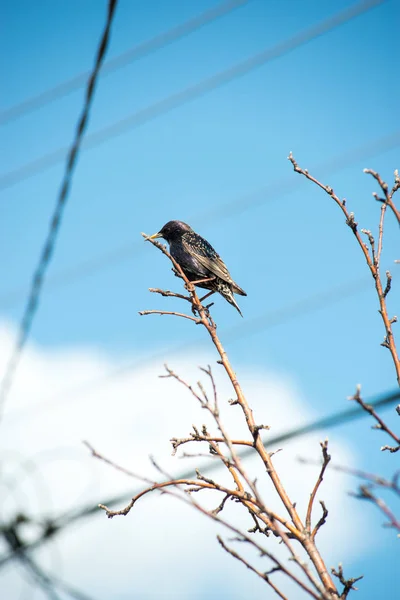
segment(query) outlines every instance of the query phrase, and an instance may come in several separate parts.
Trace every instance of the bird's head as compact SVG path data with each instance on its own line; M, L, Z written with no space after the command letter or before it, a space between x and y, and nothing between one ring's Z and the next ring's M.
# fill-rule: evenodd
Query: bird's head
M168 243L180 239L185 232L192 231L191 227L185 223L181 221L174 220L166 223L159 232L150 236L150 239L164 238Z

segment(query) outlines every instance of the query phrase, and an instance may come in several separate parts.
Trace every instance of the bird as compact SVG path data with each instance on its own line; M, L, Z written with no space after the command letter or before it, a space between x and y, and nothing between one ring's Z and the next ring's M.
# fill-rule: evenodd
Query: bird
M247 297L246 292L233 280L224 262L208 241L195 232L188 224L177 220L173 220L166 223L159 232L148 237L151 239L164 238L169 245L171 255L180 266L190 282L201 288L211 290L201 301L218 291L230 304L234 306L243 318L241 311L234 297L234 293Z

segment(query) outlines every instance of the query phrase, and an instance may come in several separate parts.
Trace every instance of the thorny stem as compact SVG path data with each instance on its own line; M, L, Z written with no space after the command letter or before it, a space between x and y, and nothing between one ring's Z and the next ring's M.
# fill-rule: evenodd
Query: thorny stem
M379 174L369 169L365 169L364 172L372 175L378 182L384 194L384 198L380 199L375 193L373 197L382 202L382 206L379 225L378 247L375 254L373 247L371 248L372 256L369 251L361 236L353 213L348 211L345 200L341 200L334 192L332 188L320 182L305 169L300 168L297 163L291 152L288 158L293 165L294 171L302 175L322 189L335 201L342 211L346 218L346 223L351 229L363 253L375 283L375 287L379 302L379 310L384 326L386 334L384 340L381 345L389 349L395 368L398 384L400 387L400 359L396 347L392 326L396 318L391 319L388 315L386 304L386 297L390 289L390 282L391 278L390 273L387 273L387 284L384 289L380 274L380 261L382 248L384 217L387 205L390 207L400 224L400 214L393 201L393 195L400 187L400 179L396 170L395 173L395 183L390 193L388 186L381 178ZM362 230L368 234L368 230Z
M143 237L162 251L171 261L176 271L183 280L192 300L193 309L199 316L201 323L207 330L220 357L220 362L223 366L230 380L237 398L231 403L240 405L246 420L248 428L253 438L253 445L259 455L274 486L293 523L293 532L307 553L311 560L326 591L333 597L338 597L338 593L321 555L317 549L311 535L304 525L294 505L291 501L275 469L270 455L265 448L261 438L260 431L255 422L253 415L224 348L216 332L216 326L207 308L202 305L196 293L195 288L187 278L179 264L173 258L163 245L142 233Z

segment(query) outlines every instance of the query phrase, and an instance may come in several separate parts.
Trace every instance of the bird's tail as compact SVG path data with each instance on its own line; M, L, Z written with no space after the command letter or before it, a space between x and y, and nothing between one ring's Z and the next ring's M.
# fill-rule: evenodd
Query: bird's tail
M234 297L233 293L231 289L224 289L224 290L220 292L229 303L234 306L242 317L244 317L243 316L239 307Z
M232 281L232 285L233 291L237 294L244 296L247 296L247 294L239 285Z

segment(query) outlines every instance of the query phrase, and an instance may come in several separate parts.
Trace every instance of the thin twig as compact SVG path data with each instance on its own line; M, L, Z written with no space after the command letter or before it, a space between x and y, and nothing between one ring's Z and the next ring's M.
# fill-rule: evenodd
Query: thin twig
M356 389L356 393L348 399L355 401L367 412L376 420L378 424L373 427L375 428L384 431L395 441L397 445L400 445L400 437L395 434L381 418L376 412L373 407L367 404L362 400L361 395L361 386L358 385ZM385 446L380 449L383 450L388 449L389 447ZM395 452L397 450L391 450Z
M397 471L391 481L379 475L350 467L336 464L330 462L330 470L334 470L360 478L373 483L373 485L390 489L400 496L400 489L398 482L399 471ZM302 464L319 465L321 461L299 457L298 459Z
M260 457L277 492L291 519L291 523L266 509L258 495L254 482L249 481L246 472L240 468L240 461L236 461L234 447L225 439L237 469L245 479L253 493L254 497L251 506L252 511L261 502L262 512L258 513L267 525L271 526L271 520L280 522L289 530L290 534L300 541L311 560L323 585L323 589L330 598L332 594L337 594L337 590L320 554L311 538L307 533L294 503L292 503L274 467L270 453L265 448L259 431L264 427L256 424L251 410L220 340L216 332L216 326L208 309L202 305L196 293L195 287L187 278L179 265L168 252L165 246L142 234L147 240L161 250L171 261L177 273L184 281L192 301L192 311L199 316L201 323L207 330L220 357L220 362L223 366L232 384L236 397L230 404L240 406L253 439L253 446ZM308 577L313 580L312 576L304 562L300 561L297 556L292 550L294 560L296 560ZM287 534L279 529L279 535L286 546L290 548L290 541ZM209 403L203 398L200 400L206 409ZM241 497L240 502L248 507L249 503ZM221 432L222 437L226 438L225 434ZM195 394L199 400L199 395Z
M344 587L344 588L340 597L340 600L346 600L348 595L351 590L356 590L359 589L355 587L354 584L355 583L363 578L363 576L359 576L358 578L351 578L346 580L343 573L343 568L341 564L339 564L338 569L332 568L331 571L334 576L338 578L341 583Z
M319 595L292 572L271 553L263 547L251 537L223 519L220 515L221 510L208 510L195 501L191 494L183 496L167 487L162 490L169 495L193 507L203 514L215 521L221 524L257 550L261 556L269 558L276 566L277 570L281 571L291 579L315 600L332 600L331 596L322 588L306 567L305 572L316 590L318 590ZM145 483L151 483L148 479L122 467L106 457L93 448L88 442L84 442L91 452L93 456L120 471ZM106 511L107 516L111 517L119 515L126 515L139 496L135 496L127 507L118 511L112 511L104 505L99 504L99 507ZM159 469L162 474L168 476L157 464L153 461L154 466ZM179 487L179 480L176 480L175 486L170 482L172 487ZM195 481L197 487L200 483L199 481ZM302 564L297 558L296 563ZM222 502L227 500L226 496Z
M320 500L320 504L322 509L322 514L320 518L314 528L311 535L312 539L314 539L319 530L326 522L328 514L329 514L325 504L324 501Z
M354 213L348 211L345 200L341 200L334 192L332 188L320 182L305 169L300 168L297 163L291 152L288 158L293 166L294 171L302 175L322 189L332 198L342 211L346 219L346 223L352 231L362 251L373 278L379 302L379 310L385 329L385 337L381 345L389 349L394 365L396 373L398 385L400 386L400 359L396 347L392 325L395 321L389 317L386 304L386 297L390 288L390 282L384 291L380 275L380 262L383 239L383 228L386 205L390 206L400 224L399 212L396 208L393 202L393 195L400 186L400 182L397 171L395 174L395 185L390 193L387 184L382 180L378 173L365 168L364 172L372 175L378 182L384 194L384 199L382 200L375 194L376 199L383 201L379 226L378 248L375 254L375 246L371 243L371 255L367 246L364 242L358 229L358 224L355 219ZM368 230L361 230L361 232L368 234Z
M316 483L310 496L310 499L308 505L306 519L306 527L307 531L311 534L311 522L313 505L317 491L322 482L325 471L332 457L328 453L328 440L324 440L326 441L320 443L322 452L323 459L323 463ZM311 535L313 540L318 530L326 520L326 513L324 517L319 522ZM326 509L323 512L325 513Z
M359 499L364 499L369 501L376 505L379 509L385 516L389 522L389 526L394 528L400 531L400 521L396 517L392 511L382 499L373 494L368 486L359 486L359 493L351 493L351 495Z
M223 437L214 436L208 435L203 435L199 433L193 434L189 437L183 438L171 438L171 442L173 447L173 455L175 455L177 450L179 446L196 441L201 442L207 442L224 443L225 441ZM254 443L246 440L231 440L231 444L252 447Z
M153 314L164 315L168 315L175 316L188 319L195 322L196 324L200 324L201 322L199 319L183 313L174 312L170 311L154 310L147 310L143 311L139 311L139 315L143 316Z
M172 297L182 299L191 303L191 299L190 296L187 296L167 290L163 290L158 288L149 288L150 293L157 293L163 296L164 297Z
M142 481L150 485L133 497L127 506L119 510L112 510L103 504L98 506L106 511L107 516L110 518L121 515L126 516L140 498L156 490L163 490L166 488L183 486L193 488L189 491L197 491L201 489L212 489L232 496L252 510L256 510L256 499L251 497L248 493L243 491L243 488L236 490L232 490L207 478L202 476L200 472L196 471L198 479L171 479L161 482L154 482L135 473L117 464L95 450L88 441L82 442L88 447L93 456L129 476ZM269 520L263 515L259 516L269 524L271 519L280 522L287 527L295 532L292 526L275 513L271 512Z
M399 451L400 449L400 445L394 446L385 445L381 447L381 451L385 451L387 450L391 453L395 453Z
M236 559L243 563L247 568L256 574L267 583L270 585L270 586L280 598L284 600L288 600L288 597L283 594L278 588L271 580L267 572L262 572L249 563L246 559L237 552L231 548L227 546L219 535L217 537L219 543L224 550ZM274 570L280 570L279 568Z
M175 378L180 383L184 385L194 396L200 403L202 407L208 410L213 417L222 435L223 441L227 446L230 452L232 462L237 470L243 478L256 499L258 506L264 510L268 514L267 510L264 503L259 495L255 484L251 481L243 467L241 461L234 448L234 446L229 436L222 423L219 412L216 385L210 366L206 369L200 369L209 376L212 384L214 400L214 405L211 405L203 388L199 382L198 384L203 395L204 400L196 393L192 386L191 386L165 365L169 377ZM290 532L294 533L293 528ZM218 451L216 447L214 451Z
M400 187L400 179L399 174L397 168L394 172L395 181L392 189L390 192L387 184L382 179L378 173L370 169L364 169L364 173L371 174L376 180L384 193L385 198L384 201L391 209L397 220L400 226L400 212L395 205L393 200L393 196ZM376 199L381 200L377 197L376 195Z

